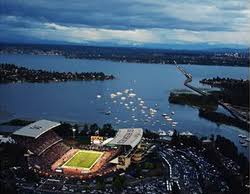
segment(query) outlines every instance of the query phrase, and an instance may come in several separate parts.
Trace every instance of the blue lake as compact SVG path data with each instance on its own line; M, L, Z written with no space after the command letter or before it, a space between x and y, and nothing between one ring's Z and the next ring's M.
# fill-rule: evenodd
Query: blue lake
M178 71L174 65L152 64L123 63L107 61L86 60L74 59L66 59L60 56L9 55L0 55L0 63L12 63L34 69L40 69L53 71L90 72L98 72L102 71L106 74L113 74L118 79L106 81L87 81L51 83L46 84L34 83L0 84L0 121L5 121L12 118L41 119L41 118L59 121L66 121L82 123L99 123L97 124L111 123L115 128L136 127L141 127L153 130L171 130L173 126L164 120L161 114L166 113L170 115L174 121L178 122L176 129L181 132L188 131L200 136L208 136L211 134L219 134L232 140L238 147L241 152L247 154L249 148L244 148L240 146L238 135L243 134L248 135L248 133L240 129L234 127L223 125L219 125L198 117L198 110L192 107L169 104L168 97L171 90L176 89L186 89L183 84L185 77ZM211 78L217 76L223 77L248 79L248 67L226 67L216 66L186 65L184 68L193 75L193 84L199 86L199 81L203 78ZM135 93L136 97L130 97L123 91L126 89L133 89L129 92ZM148 113L148 108L158 109L152 118ZM121 91L123 94L112 99L110 95ZM103 114L108 111L112 111L110 115ZM144 101L143 108L140 101ZM97 99L97 95L102 96ZM171 112L176 113L171 116ZM122 100L121 97L127 98Z

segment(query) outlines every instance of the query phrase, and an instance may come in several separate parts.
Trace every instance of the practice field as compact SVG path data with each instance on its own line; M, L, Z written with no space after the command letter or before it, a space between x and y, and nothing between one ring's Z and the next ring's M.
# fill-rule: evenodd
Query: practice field
M63 165L63 167L76 168L81 168L85 170L90 170L103 154L103 152L92 151L86 150L80 150L70 159Z

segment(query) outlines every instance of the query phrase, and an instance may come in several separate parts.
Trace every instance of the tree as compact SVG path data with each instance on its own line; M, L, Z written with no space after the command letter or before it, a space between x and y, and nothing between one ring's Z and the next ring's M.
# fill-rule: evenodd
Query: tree
M83 127L83 130L87 132L89 129L89 128L88 124L85 123Z
M112 126L111 124L104 124L101 130L100 131L100 135L102 136L106 136L111 137L115 136L115 131Z
M98 125L95 123L91 125L90 126L89 131L90 129L90 134L88 135L95 135L95 132L100 129Z
M113 188L117 191L121 191L125 183L125 181L124 177L117 176L114 178L113 185L112 183Z
M179 135L177 131L175 129L172 136L171 144L175 145L179 145L180 141L179 140Z

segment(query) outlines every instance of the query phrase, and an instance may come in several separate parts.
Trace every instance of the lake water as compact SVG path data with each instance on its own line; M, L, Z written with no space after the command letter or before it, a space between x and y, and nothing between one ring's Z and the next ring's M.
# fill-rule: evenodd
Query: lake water
M136 127L146 128L152 130L157 130L162 129L167 131L172 129L172 125L165 121L161 115L164 112L170 115L174 121L178 122L176 129L181 132L188 131L200 136L208 136L211 134L219 134L230 139L238 146L239 150L247 155L249 149L241 147L239 141L238 134L244 134L248 135L248 133L240 129L234 127L223 125L219 125L198 117L198 110L192 107L169 104L168 97L171 90L176 89L185 89L183 83L185 78L177 69L174 65L150 64L124 63L105 61L69 59L59 56L10 55L0 55L0 63L12 63L34 69L77 72L96 71L115 75L117 79L105 81L84 81L57 83L30 83L0 84L0 120L3 121L14 118L37 119L47 119L59 121L66 121L84 123L111 123L115 128ZM203 78L211 78L216 76L248 79L248 67L229 67L188 65L183 67L194 76L192 84L199 86L199 81ZM136 96L131 98L124 91L126 89L132 89ZM111 99L110 93L122 92L123 95ZM147 108L157 109L157 112L151 117ZM110 115L103 114L108 111L112 111ZM102 98L97 98L98 94ZM172 110L175 114L171 115Z

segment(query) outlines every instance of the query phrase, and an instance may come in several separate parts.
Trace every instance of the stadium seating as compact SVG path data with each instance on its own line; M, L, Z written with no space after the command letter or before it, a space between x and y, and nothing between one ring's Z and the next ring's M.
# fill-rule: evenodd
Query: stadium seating
M34 153L27 159L29 160L29 164L34 167L35 166L40 168L41 169L45 170L49 170L52 163L53 163L65 154L70 148L62 142L62 138L58 136L55 132L51 130L43 134L37 138L24 137L20 136L15 136L15 140L20 144L25 147L31 152Z

